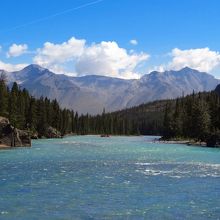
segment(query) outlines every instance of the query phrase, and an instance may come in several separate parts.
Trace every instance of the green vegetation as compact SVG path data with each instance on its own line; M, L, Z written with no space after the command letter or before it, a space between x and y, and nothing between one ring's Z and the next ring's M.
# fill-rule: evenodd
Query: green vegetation
M157 134L161 134L163 127L163 112L166 102L164 101L159 101L124 110L111 113L105 113L105 109L101 115L94 116L88 115L80 115L72 110L65 109L61 109L57 101L58 100L50 100L47 98L43 98L37 99L29 95L28 91L25 89L20 89L16 83L14 83L11 89L7 88L4 76L1 76L0 81L0 115L8 118L13 126L20 129L28 129L33 132L37 132L39 137L44 136L45 132L48 127L52 127L58 130L63 135L71 133L80 134L98 134L121 135Z
M6 87L5 80L4 76L1 76L0 81L0 115L8 118L13 126L22 130L27 129L33 132L33 133L37 132L38 136L40 137L44 136L45 130L50 126L60 131L63 135L72 132L73 125L74 121L73 111L68 110L60 108L58 103L56 100L50 101L49 99L41 97L39 100L29 95L28 91L25 89L21 90L15 82L10 90Z
M166 105L164 120L164 124L163 139L191 139L202 142L206 142L208 146L215 146L220 139L220 96L215 92L206 92L202 93L194 94L181 98L179 98Z
M62 109L56 100L51 100L42 97L38 99L31 97L26 89L21 90L15 82L10 90L6 87L4 75L0 77L0 115L8 118L14 127L21 129L28 129L33 132L37 133L39 137L44 136L45 132L48 127L53 127L63 135L72 133L77 134L95 134L118 135L163 135L163 139L167 140L172 139L193 139L197 141L204 141L210 146L214 146L219 141L220 133L220 96L215 92L209 92L194 94L173 100L167 100L157 101L131 108L106 114L104 109L101 115L94 116L88 115L80 115L72 110Z

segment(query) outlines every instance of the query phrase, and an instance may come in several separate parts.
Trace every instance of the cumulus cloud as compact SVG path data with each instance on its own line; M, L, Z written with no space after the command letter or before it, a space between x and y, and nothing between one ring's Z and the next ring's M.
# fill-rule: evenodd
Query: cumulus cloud
M130 39L130 44L135 45L139 44L138 43L138 41L134 39L132 39L131 41Z
M12 44L9 48L8 53L7 51L7 55L8 59L10 57L17 57L27 52L28 48L27 44L19 44L21 45L16 44Z
M57 73L63 73L68 75L77 76L88 75L93 74L130 79L131 78L139 78L141 74L138 70L143 69L141 66L145 61L149 59L149 55L143 52L138 53L133 50L129 51L121 47L114 41L104 41L97 43L87 44L85 39L77 39L73 37L67 41L59 44L48 42L44 43L43 47L36 50L35 56L33 58L33 62L51 70ZM169 53L170 61L165 64L156 66L150 70L156 70L162 72L166 70L178 70L187 66L191 68L206 72L210 72L217 67L220 66L220 53L217 51L213 51L208 48L202 48L183 50L175 48ZM28 47L25 44L21 45L14 44L9 48L8 55L9 57L14 56L18 56L27 52ZM23 68L28 64L18 64L14 65L0 61L0 69L4 69L10 71L15 71Z
M219 52L215 51L212 51L208 48L191 49L187 50L181 50L177 48L174 48L171 53L172 59L171 63L169 63L169 69L180 69L187 66L191 68L196 69L200 71L209 72L211 71L220 64L220 56Z
M185 67L189 67L193 69L195 69L202 72L209 72L209 73L217 67L220 66L220 53L217 51L213 51L208 48L203 48L193 49L183 50L176 48L174 48L169 54L170 58L171 56L171 61L166 64L159 65L150 70L153 70L163 72L166 70L179 70Z
M82 39L83 40L79 40L73 37L71 39L66 42L64 42L60 44L56 44L48 42L45 43L43 47L37 50L37 54L34 58L34 62L38 64L46 67L50 67L56 64L63 63L70 61L74 61L77 58L83 53L85 46L86 41Z
M1 70L5 70L10 72L11 71L17 71L22 69L28 65L29 64L14 64L6 63L2 61L0 61L0 68Z
M33 62L55 71L59 70L61 74L62 73L71 72L66 70L67 65L74 75L85 75L92 74L112 76L116 77L125 78L137 78L137 74L135 70L138 65L149 58L149 55L143 52L139 53L129 53L125 48L120 48L116 42L108 42L104 41L100 43L96 44L86 45L86 41L83 39L77 39L73 37L66 42L59 44L55 44L48 42L44 44L44 47L37 50L37 55L34 57Z
M116 42L102 42L99 44L95 44L89 47L85 48L84 52L79 58L76 63L76 72L80 75L94 74L103 75L108 75L116 77L126 78L128 77L132 77L132 72L135 72L135 67L141 62L148 59L148 55L143 53L135 54L134 53L130 54L124 49L119 47Z

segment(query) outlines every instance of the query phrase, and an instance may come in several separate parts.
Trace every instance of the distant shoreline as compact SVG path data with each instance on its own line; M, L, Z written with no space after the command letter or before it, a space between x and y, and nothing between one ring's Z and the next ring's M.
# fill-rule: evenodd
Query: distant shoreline
M0 144L0 150L9 150L17 148L31 148L31 146L13 146L15 147L11 146Z
M0 149L8 149L13 148L11 146L7 146L7 145L0 144Z
M206 147L209 148L220 148L220 146L218 145L214 147L212 147L206 146L208 145L204 142L200 142L192 140L162 140L159 139L155 140L155 143L159 142L157 143L172 144L182 144L190 146Z
M182 144L190 146L195 146L204 147L208 147L205 142L201 142L200 144L200 142L186 141L175 141L171 140L169 141L159 141L160 143L169 144Z
M155 138L153 141L153 143L164 144L181 144L190 146L207 147L208 147L205 142L198 142L191 140L162 140L159 138ZM110 135L105 137L105 136L102 137L101 134L94 134L78 135L74 134L70 135L71 134L60 137L62 138L82 136L97 136L101 138L107 138L107 139L113 137L138 137L151 136L153 137L158 135ZM0 150L4 150L16 148L18 147L13 147L2 144L0 144ZM34 140L43 140L54 139L52 138L39 138L37 139ZM215 148L220 148L220 146L216 146ZM56 139L61 139L59 138L53 138ZM23 146L26 147L28 146ZM158 137L160 137L159 135Z
M11 147L3 144L0 144L0 149L8 148L12 148Z

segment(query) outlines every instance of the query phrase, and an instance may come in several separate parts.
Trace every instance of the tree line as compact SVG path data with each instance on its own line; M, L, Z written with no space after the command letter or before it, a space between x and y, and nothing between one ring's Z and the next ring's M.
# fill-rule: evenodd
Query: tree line
M124 110L111 113L107 113L103 109L103 113L95 116L92 116L88 114L84 115L80 115L72 110L60 107L57 100L50 100L47 98L42 97L38 99L30 95L26 89L21 89L16 82L15 82L10 89L6 85L6 80L3 74L0 78L0 116L7 117L12 125L18 129L29 130L34 133L36 132L39 137L43 137L48 127L50 126L61 132L62 135L69 134L71 133L84 135L89 134L122 135L156 134L160 134L162 130L162 112L146 111L145 105L134 108ZM149 105L150 108L155 105L156 102Z
M214 91L210 92L207 92L189 95L185 97L176 99L166 104L165 112L164 117L164 122L163 138L166 139L180 138L181 139L192 139L205 142L210 146L214 146L220 139L220 96Z
M14 127L21 129L29 130L33 132L37 132L39 137L43 137L47 128L50 126L61 132L62 136L71 133L84 135L89 134L122 135L161 135L165 139L171 139L175 138L186 139L195 139L199 141L205 141L213 144L220 139L220 96L215 92L207 92L190 95L172 100L166 100L156 101L138 106L110 113L106 113L104 109L102 114L94 116L88 114L80 115L72 110L60 107L57 100L52 100L42 97L38 99L30 95L26 89L21 89L15 81L10 90L6 85L5 76L0 76L0 116L6 116Z

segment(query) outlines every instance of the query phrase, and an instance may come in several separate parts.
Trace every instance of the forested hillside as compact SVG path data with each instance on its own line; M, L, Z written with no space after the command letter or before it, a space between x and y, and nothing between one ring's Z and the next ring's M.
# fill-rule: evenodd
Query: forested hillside
M12 125L20 129L28 129L34 132L37 132L40 137L44 135L46 129L50 126L60 131L62 135L70 133L81 134L113 134L126 135L149 134L162 134L163 108L164 110L166 101L158 101L132 108L110 113L105 113L105 109L101 115L93 116L87 115L80 115L72 110L64 109L61 108L56 100L50 100L47 98L43 98L37 99L31 96L26 89L20 89L16 83L14 83L11 89L7 88L4 77L2 75L0 82L0 115L8 118Z
M19 83L20 86L27 89L31 95L37 98L46 97L51 100L57 99L62 108L73 109L80 114L86 114L88 113L92 115L101 114L104 107L107 113L139 105L143 103L148 103L154 101L180 97L184 91L185 96L192 93L192 92L209 91L213 90L220 82L220 80L207 73L199 71L186 67L177 71L172 70L161 72L154 71L143 75L140 79L134 79L130 80L94 75L89 75L78 77L72 77L65 75L55 73L36 64L32 64L17 72L0 71L6 74L7 78L7 84L11 86L15 82Z
M189 138L212 143L218 141L220 128L220 96L215 92L207 92L190 95L173 100L169 100L157 101L131 108L106 114L104 109L102 115L93 116L87 115L80 115L72 110L62 109L56 100L51 100L41 97L39 100L31 96L26 89L20 89L15 82L11 89L7 88L4 77L1 77L0 84L0 116L7 117L16 128L29 130L33 132L37 132L39 137L44 136L45 132L48 127L52 127L60 131L62 135L73 133L76 134L97 134L120 135L163 135L163 139L182 138Z
M177 99L171 103L167 103L165 111L164 123L163 139L182 138L187 138L206 142L209 146L213 146L220 141L220 98L219 94L215 91L209 92L194 94L187 96L183 98Z

